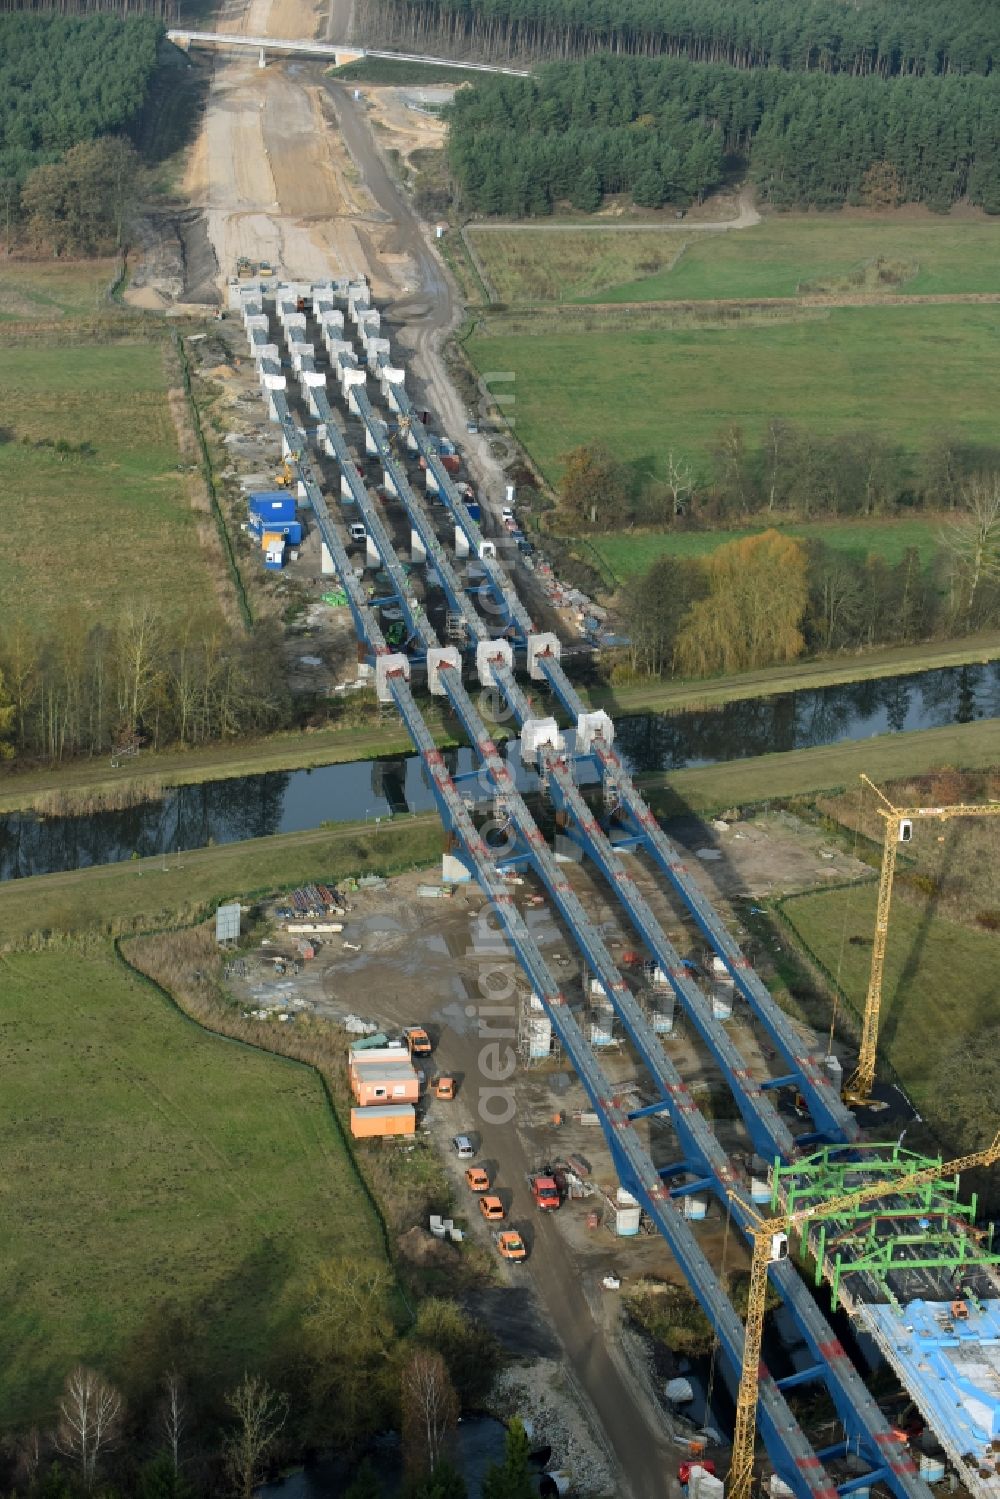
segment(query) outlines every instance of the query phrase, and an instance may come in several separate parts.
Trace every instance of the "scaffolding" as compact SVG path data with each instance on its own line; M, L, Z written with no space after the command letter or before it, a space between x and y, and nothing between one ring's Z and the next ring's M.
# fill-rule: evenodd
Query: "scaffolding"
M815 1223L808 1237L808 1251L815 1261L815 1285L830 1281L834 1309L840 1303L842 1283L849 1277L867 1276L883 1299L899 1308L901 1289L916 1272L937 1278L940 1295L954 1294L960 1287L972 1293L971 1279L1000 1261L1000 1253L993 1250L993 1224L983 1231L976 1226L978 1203L974 1193L968 1202L960 1201L958 1176L934 1175L895 1198L888 1196L875 1213L869 1203L847 1208ZM925 1174L943 1170L942 1157L927 1157L905 1149L898 1143L874 1145L845 1159L842 1148L826 1146L792 1165L775 1164L772 1179L771 1207L792 1213L815 1202L836 1201L882 1178L890 1195L894 1181L917 1172Z

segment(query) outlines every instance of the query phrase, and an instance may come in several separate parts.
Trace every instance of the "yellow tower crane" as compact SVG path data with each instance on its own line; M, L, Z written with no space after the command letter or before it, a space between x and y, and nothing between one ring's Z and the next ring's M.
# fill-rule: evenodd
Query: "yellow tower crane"
M843 1089L844 1101L855 1107L863 1107L869 1102L874 1084L884 965L897 847L911 840L914 822L923 819L951 820L958 817L1000 815L1000 802L929 807L896 808L867 776L862 774L861 779L879 798L884 805L876 809L884 821L883 850L870 974L863 1018L858 1065Z
M967 1169L990 1166L1000 1159L1000 1132L989 1147L938 1166L925 1167L890 1181L882 1180L849 1194L811 1204L784 1216L764 1219L743 1197L733 1193L751 1220L752 1252L742 1365L736 1407L732 1457L727 1486L728 1499L750 1499L753 1472L759 1375L769 1264L787 1256L788 1230L816 1218L828 1216L913 1189L938 1178L955 1176Z

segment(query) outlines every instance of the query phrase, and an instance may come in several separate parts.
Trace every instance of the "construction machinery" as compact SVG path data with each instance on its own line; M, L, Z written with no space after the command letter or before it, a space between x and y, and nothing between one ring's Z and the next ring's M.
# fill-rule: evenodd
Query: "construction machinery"
M818 1201L780 1216L763 1219L741 1193L731 1192L749 1219L752 1249L742 1366L738 1390L731 1463L727 1487L729 1499L750 1499L753 1473L759 1379L769 1267L788 1256L788 1231L815 1220L854 1210L864 1204L911 1192L917 1188L940 1177L956 1176L967 1169L992 1166L1000 1157L1000 1132L989 1147L951 1161L905 1174L893 1180L883 1180L842 1196ZM951 1309L958 1318L963 1314L955 1310L956 1302Z
M1000 802L977 804L955 804L950 806L897 808L867 776L862 773L861 781L873 791L883 804L876 809L884 821L883 849L870 974L864 1012L858 1064L843 1088L843 1100L853 1107L868 1106L874 1085L884 966L897 848L911 841L914 822L925 819L950 820L958 817L1000 815Z
M286 488L293 487L296 482L296 476L289 462L283 462L281 470L275 474L273 482L277 488Z
M237 259L236 266L236 274L238 279L249 279L255 276L256 270L254 263L247 257L242 256Z

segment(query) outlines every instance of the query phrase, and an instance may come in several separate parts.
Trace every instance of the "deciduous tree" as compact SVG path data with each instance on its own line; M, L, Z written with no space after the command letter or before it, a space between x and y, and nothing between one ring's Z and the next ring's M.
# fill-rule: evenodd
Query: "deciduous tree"
M274 1391L263 1377L246 1374L239 1385L226 1395L226 1402L236 1422L224 1439L226 1469L238 1499L253 1499L253 1491L263 1476L265 1464L286 1422L288 1411L287 1397Z
M677 665L682 674L699 676L722 671L736 671L794 660L805 647L801 628L808 597L806 554L799 543L772 530L759 535L733 541L718 548L703 562L708 588L708 596L695 602L687 616L677 643Z
M986 583L1000 577L1000 474L979 474L963 485L959 511L943 532L942 541L954 560L958 584L959 611L966 626L971 626L975 620L980 593Z
M80 1365L68 1375L58 1407L58 1422L54 1438L56 1449L78 1467L83 1485L88 1493L93 1489L100 1460L115 1444L119 1435L123 1410L122 1398L118 1390L96 1371Z
M458 1420L459 1403L440 1352L417 1348L408 1355L402 1369L400 1387L403 1443L409 1470L414 1473L433 1473L445 1454L445 1445Z
M628 494L624 467L601 444L587 444L572 451L564 457L565 468L558 488L560 517L564 529L571 531L596 525L609 526L624 512Z

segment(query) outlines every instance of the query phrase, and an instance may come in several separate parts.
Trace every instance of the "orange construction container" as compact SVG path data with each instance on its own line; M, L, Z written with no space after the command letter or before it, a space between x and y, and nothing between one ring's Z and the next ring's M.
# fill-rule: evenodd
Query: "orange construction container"
M385 1064L357 1065L351 1078L352 1089L356 1103L361 1106L369 1106L392 1103L401 1104L414 1104L419 1100L420 1086L417 1072L406 1062L396 1066Z
M415 1134L416 1112L411 1104L397 1105L375 1105L351 1109L351 1132L353 1137L358 1138Z

